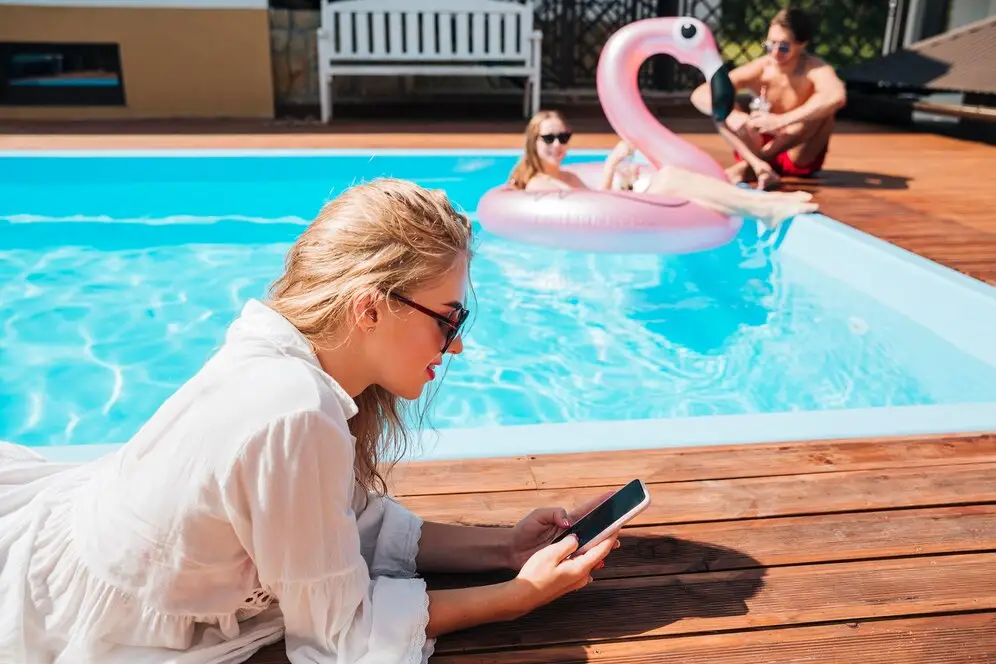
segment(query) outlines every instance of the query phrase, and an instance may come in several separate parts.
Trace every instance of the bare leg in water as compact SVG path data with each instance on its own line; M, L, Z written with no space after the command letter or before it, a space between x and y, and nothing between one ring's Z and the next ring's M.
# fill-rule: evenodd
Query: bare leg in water
M749 191L704 175L673 166L664 166L654 174L645 193L684 197L704 207L729 216L743 216L756 218L769 227L774 227L786 219L799 214L815 212L819 205L812 201L812 194L805 192L793 192L789 193Z

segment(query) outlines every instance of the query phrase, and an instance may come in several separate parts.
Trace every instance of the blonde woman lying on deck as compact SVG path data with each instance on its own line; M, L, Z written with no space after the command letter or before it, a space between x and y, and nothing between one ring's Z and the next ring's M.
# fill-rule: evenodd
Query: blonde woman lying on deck
M78 466L46 462L26 448L0 444L0 653L13 662L131 664L243 662L259 648L286 635L287 654L292 663L425 662L437 635L483 623L513 619L591 582L590 575L615 545L615 537L570 560L576 538L549 544L572 516L557 508L536 509L513 528L474 528L426 522L388 498L377 466L405 437L402 401L417 399L448 353L460 354L472 226L442 195L404 181L382 180L349 189L326 206L293 246L268 302L250 301L229 330L224 345L121 449L100 460ZM519 572L513 581L475 588L428 591L416 572L469 572L504 568Z

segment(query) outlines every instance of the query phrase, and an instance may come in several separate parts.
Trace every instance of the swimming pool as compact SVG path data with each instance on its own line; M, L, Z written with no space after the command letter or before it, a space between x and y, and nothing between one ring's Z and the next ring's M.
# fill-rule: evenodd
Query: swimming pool
M716 250L683 256L585 254L517 244L481 232L472 276L477 297L464 355L453 360L432 405L432 423L442 430L424 456L463 456L960 430L996 429L996 351L987 340L996 323L996 290L815 214L763 236L749 223L734 243ZM100 443L121 443L208 357L247 298L260 297L279 272L286 249L326 198L354 182L388 174L442 189L470 213L483 192L506 177L517 155L510 151L400 151L118 152L0 156L0 437L66 454L93 454ZM578 151L575 161L606 154Z

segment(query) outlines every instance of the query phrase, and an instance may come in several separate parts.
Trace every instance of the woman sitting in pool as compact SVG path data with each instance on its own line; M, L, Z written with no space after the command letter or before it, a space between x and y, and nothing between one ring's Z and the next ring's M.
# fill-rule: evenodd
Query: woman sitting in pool
M753 217L770 226L798 214L817 211L818 207L808 192L776 193L751 191L675 166L665 166L644 179L638 179L634 169L622 166L634 148L621 140L606 159L601 189L629 189L644 193L683 197L701 206L729 216ZM540 111L528 123L525 134L525 154L510 175L509 182L513 187L530 190L580 189L589 187L574 174L560 169L567 152L567 145L573 134L562 115L555 111Z
M104 664L244 662L255 650L284 636L291 663L422 662L430 655L434 636L478 624L515 618L591 581L590 573L615 546L615 537L572 559L576 538L550 543L570 519L563 509L537 509L512 528L476 528L425 522L387 497L380 464L406 439L401 400L417 400L447 354L461 353L472 226L442 195L399 180L382 180L350 188L326 206L290 249L283 276L274 284L268 303L249 300L217 353L155 413L130 441L104 458L80 465L48 463L27 448L0 443L0 652L16 663L97 662ZM518 572L513 581L463 589L429 591L415 572L467 572L503 568Z

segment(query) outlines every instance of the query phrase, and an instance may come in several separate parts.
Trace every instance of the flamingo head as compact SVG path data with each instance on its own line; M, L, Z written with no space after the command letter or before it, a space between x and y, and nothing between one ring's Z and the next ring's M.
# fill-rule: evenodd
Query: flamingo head
M724 122L733 110L735 98L735 91L718 50L713 34L705 23L692 17L646 19L634 22L625 26L613 35L606 44L600 62L610 60L604 56L614 50L622 51L618 54L636 64L634 71L650 56L660 54L670 55L683 64L694 66L701 71L710 85L712 96L712 118L718 122Z

